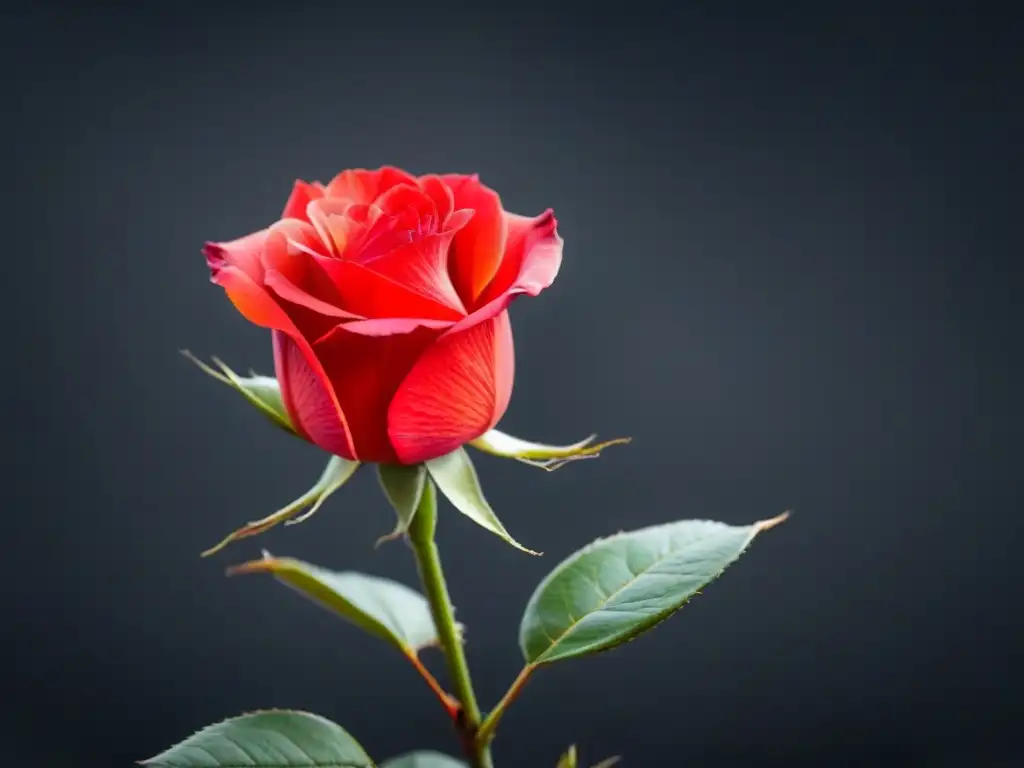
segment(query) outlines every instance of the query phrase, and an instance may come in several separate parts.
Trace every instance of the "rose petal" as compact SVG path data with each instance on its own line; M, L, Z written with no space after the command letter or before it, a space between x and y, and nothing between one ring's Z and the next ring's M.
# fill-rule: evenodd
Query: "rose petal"
M395 215L413 213L411 219L424 224L439 223L437 205L431 197L417 185L402 184L392 187L377 198L373 203L386 214ZM431 230L427 228L423 231L436 231L440 228L436 226Z
M269 270L265 273L264 280L265 285L284 300L311 310L316 313L330 317L342 319L361 320L362 316L351 313L318 299L306 292L290 281L281 273L274 270Z
M345 252L351 240L357 239L368 226L365 220L365 210L359 215L352 215L358 213L352 210L356 206L349 199L325 197L312 201L307 208L307 216L328 253L338 256Z
M443 224L454 209L454 197L451 189L438 175L427 175L419 178L419 185L428 196L433 200L440 222Z
M535 296L554 281L561 264L563 242L557 232L557 223L552 210L548 210L535 218L506 213L508 236L505 253L501 264L490 283L480 297L481 305L493 300L511 290Z
M505 413L511 396L514 374L514 351L512 335L507 313L502 313L461 332L449 331L424 353L402 383L388 409L388 434L401 463L416 463L447 454L491 429Z
M281 219L296 219L308 222L307 211L309 203L324 196L324 189L322 185L316 184L310 184L301 180L295 180L293 189L281 215Z
M510 237L508 249L498 274L480 297L478 308L451 330L457 332L495 316L506 309L519 294L535 296L552 284L561 266L563 241L557 233L557 222L551 209L533 219L508 213Z
M311 224L292 219L279 222L270 229L265 242L262 258L264 269L264 284L287 301L331 318L361 319L360 315L349 312L341 308L341 297L339 291L325 271L321 267L313 248L320 246L315 231ZM305 329L301 322L296 322L299 327Z
M277 304L266 290L255 282L237 266L226 265L213 277L213 281L224 289L229 298L243 316L253 324L276 331L292 341L319 382L329 406L328 416L342 436L338 442L340 451L346 451L351 458L351 435L343 412L325 371L317 360L309 343L304 338L283 308ZM304 437L311 438L296 417L296 413L291 410L286 399L285 404L293 423Z
M309 361L317 358L305 354L295 339L279 331L272 333L275 363L275 373L281 387L282 399L293 423L306 439L328 452L352 460L356 459L351 435L351 425L338 419L331 395L331 384L327 382L325 373L317 374L316 368L323 370L319 363L311 365Z
M465 316L466 310L453 284L447 268L449 249L454 232L422 236L409 243L394 248L364 264L368 269L393 281L418 295L426 297L456 313L460 317ZM404 313L394 312L395 316L409 316Z
M218 272L226 266L233 266L238 268L257 282L261 282L263 272L261 257L268 228L240 238L226 242L209 242L205 243L203 250L209 268L211 272L211 279L216 278Z
M365 264L425 235L438 233L440 229L436 207L430 197L417 187L402 184L394 186L382 195L370 206L375 219L359 240L350 240L344 254L346 258Z
M447 175L441 178L452 189L455 209L468 208L474 210L473 218L455 237L451 251L449 266L453 283L466 306L476 306L478 296L491 281L498 269L505 249L506 235L506 224L500 199L496 192L481 184L475 176Z
M391 166L383 166L375 170L351 169L339 173L326 187L326 196L347 198L355 202L367 204L372 202L380 195L395 185L404 184L416 185L415 178L401 169Z
M309 223L294 219L284 219L269 227L261 258L264 271L277 271L306 292L328 303L337 304L339 298L336 287L319 265L316 257L324 257L328 255L314 227Z
M315 351L334 387L341 406L348 415L348 422L356 454L345 457L367 462L395 462L397 458L388 436L388 408L398 388L418 360L443 331L421 326L407 332L381 336L349 332L344 323L315 345ZM292 380L304 383L304 399L295 404L300 419L315 443L333 452L339 452L339 436L331 430L334 422L318 417L324 412L323 397L308 393L313 385L320 385L303 370L304 360L300 354L290 358Z
M316 342L326 341L333 333L341 332L342 328L346 332L370 336L385 336L410 332L419 327L441 330L447 330L455 325L453 321L434 320L419 318L388 318L384 319L369 319L346 322L335 327Z
M352 313L368 318L419 318L457 322L463 318L464 314L415 291L383 275L355 262L336 259L317 259L318 263L337 287L341 298L340 306Z

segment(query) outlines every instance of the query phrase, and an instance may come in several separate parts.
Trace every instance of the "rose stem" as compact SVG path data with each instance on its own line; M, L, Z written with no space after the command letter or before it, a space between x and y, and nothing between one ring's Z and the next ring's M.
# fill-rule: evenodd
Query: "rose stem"
M441 647L445 655L455 693L461 702L462 708L456 721L464 750L473 768L493 768L489 745L477 742L476 735L481 722L481 714L472 685L467 661L454 618L454 610L446 584L435 539L437 516L436 494L433 482L428 479L418 507L409 526L408 533L424 589L437 630Z

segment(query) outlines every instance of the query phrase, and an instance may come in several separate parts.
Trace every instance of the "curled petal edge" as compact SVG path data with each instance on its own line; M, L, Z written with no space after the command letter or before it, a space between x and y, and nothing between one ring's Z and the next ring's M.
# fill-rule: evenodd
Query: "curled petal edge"
M336 456L332 456L319 479L310 490L279 510L264 518L250 522L226 536L222 541L202 553L201 557L208 557L220 551L232 542L261 534L281 523L288 525L301 523L316 513L325 500L346 483L359 467L361 463Z
M616 438L595 443L596 434L573 444L561 446L529 442L493 429L468 443L478 450L504 458L511 458L548 471L553 471L573 461L597 458L604 449L616 445L623 445L631 442L631 437Z

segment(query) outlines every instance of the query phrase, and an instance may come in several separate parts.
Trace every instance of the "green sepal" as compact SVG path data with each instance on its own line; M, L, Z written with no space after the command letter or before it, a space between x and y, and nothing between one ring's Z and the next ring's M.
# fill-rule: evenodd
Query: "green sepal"
M578 759L577 750L575 745L570 745L567 751L562 755L555 768L578 768Z
M321 476L311 489L281 509L262 519L250 522L226 536L221 542L202 553L203 558L215 554L234 541L260 534L281 523L289 525L303 522L316 513L325 500L346 483L361 464L333 455L329 460Z
M468 444L484 452L504 458L511 458L549 471L553 471L573 461L597 458L604 449L616 445L628 444L632 439L628 437L611 439L594 444L597 435L592 435L581 441L568 445L561 446L530 442L507 434L493 428Z
M441 753L433 751L417 751L392 758L381 764L380 768L468 768L466 763Z
M460 448L453 452L426 462L428 472L440 491L458 511L518 549L530 554L537 555L542 554L528 549L511 537L485 498L472 462L464 448Z
M247 377L240 376L217 357L210 358L219 369L219 371L194 356L187 350L182 350L182 354L210 376L238 391L267 418L274 424L290 434L298 436L284 405L279 383L275 377L258 375L253 372Z
M385 494L395 511L397 517L396 524L392 532L377 539L377 545L401 536L406 532L419 506L427 479L427 470L423 464L410 465L378 464L378 479Z
M373 762L354 738L341 727L327 719L307 712L283 710L266 710L235 717L207 727L158 755L138 764L152 768L305 768L318 765L324 768L374 768Z
M564 560L541 582L527 604L520 627L519 644L528 665L538 665L608 650L629 641L668 618L740 556L757 534L784 521L789 513L747 526L732 526L718 522L690 520L654 526L597 540Z
M335 572L292 558L277 558L264 551L262 559L246 562L228 569L228 575L270 573L279 581L369 633L392 645L408 657L415 657L422 648L438 645L438 637L428 602L424 596L403 584L384 578L353 572Z
M576 745L571 745L566 752L560 759L555 768L578 768L579 763ZM618 756L613 756L602 761L591 768L610 768L618 763L622 759Z

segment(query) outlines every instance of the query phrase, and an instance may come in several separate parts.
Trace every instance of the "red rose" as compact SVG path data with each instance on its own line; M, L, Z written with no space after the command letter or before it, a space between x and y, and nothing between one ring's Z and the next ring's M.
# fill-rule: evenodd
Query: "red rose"
M491 429L506 411L513 386L514 356L507 307L518 294L536 295L552 283L560 267L562 244L551 209L532 219L503 211L499 196L472 175L414 176L391 166L374 171L348 169L326 185L297 181L278 223L232 242L206 244L205 251L213 282L223 287L235 306L252 323L272 330L276 372L285 406L298 433L329 452L358 461L413 464L447 454Z

